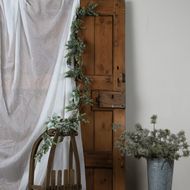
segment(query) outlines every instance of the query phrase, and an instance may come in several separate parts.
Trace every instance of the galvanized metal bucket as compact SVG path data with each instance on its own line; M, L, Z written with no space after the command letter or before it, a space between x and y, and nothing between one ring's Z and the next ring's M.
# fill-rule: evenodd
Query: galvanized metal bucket
M174 161L170 160L162 159L147 159L147 166L148 184L148 190L172 190L172 181L173 175Z

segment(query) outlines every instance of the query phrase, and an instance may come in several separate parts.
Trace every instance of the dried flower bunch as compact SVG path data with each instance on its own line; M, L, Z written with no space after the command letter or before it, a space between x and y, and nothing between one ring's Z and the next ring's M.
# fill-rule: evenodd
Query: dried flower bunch
M139 124L136 124L135 129L134 131L130 131L126 130L124 131L116 142L115 144L122 154L125 154L129 156L133 156L136 158L142 158L140 157L149 158L164 158L170 160L177 160L181 157L187 157L190 155L189 146L184 131L180 131L176 134L170 133L172 132L168 129L156 129L155 127L157 118L156 114L151 117L151 123L153 126L153 130L151 130L144 128Z

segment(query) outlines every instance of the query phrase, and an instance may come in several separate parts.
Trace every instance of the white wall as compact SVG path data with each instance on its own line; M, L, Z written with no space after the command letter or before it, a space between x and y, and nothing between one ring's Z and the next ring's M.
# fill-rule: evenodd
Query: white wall
M140 122L144 126L149 127L149 119L152 114L158 114L158 123L157 127L162 128L170 128L175 132L182 129L186 131L187 135L190 141L190 53L190 0L126 0L126 45L127 81L126 85L127 91L127 128L132 127L136 122ZM147 190L146 171L146 165L144 160L135 160L131 158L127 160L127 174L126 178L128 190ZM173 183L173 190L188 190L190 186L190 159L183 159L175 162L175 167Z

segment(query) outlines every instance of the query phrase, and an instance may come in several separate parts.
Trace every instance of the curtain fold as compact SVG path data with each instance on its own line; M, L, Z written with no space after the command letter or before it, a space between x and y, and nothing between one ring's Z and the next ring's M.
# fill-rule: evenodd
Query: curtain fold
M28 178L28 161L33 143L36 139L43 131L43 125L46 120L55 113L64 117L68 114L64 110L65 106L68 105L71 92L75 87L75 83L72 79L63 77L68 69L65 56L67 51L65 46L69 38L71 25L76 9L79 5L79 0L58 0L54 1L50 0L0 0L0 94L0 190L25 190ZM57 154L55 168L65 168L67 164L67 139L57 148ZM36 183L40 184L43 180L47 158L47 154L37 166L36 179ZM81 137L80 134L77 140L81 162L83 189L85 189L85 177Z

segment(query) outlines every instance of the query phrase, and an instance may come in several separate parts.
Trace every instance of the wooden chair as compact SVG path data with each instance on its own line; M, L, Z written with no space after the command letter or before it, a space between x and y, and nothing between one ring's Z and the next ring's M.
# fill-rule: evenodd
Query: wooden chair
M44 183L41 185L35 185L34 183L35 161L35 156L39 146L43 139L43 134L37 139L33 146L30 159L29 176L28 190L80 190L82 189L81 180L81 175L79 158L75 137L79 134L75 133L67 134L62 134L57 130L52 130L52 129L48 131L48 133L53 139L56 143L52 145L49 156L48 160L46 176L45 175ZM60 170L56 171L52 169L53 167L54 158L56 146L58 142L59 140L59 142L63 140L65 136L69 136L70 138L69 160L69 164L68 169L63 170L65 171ZM75 165L75 171L73 168L73 157L74 155ZM75 180L75 175L76 177L76 183Z

